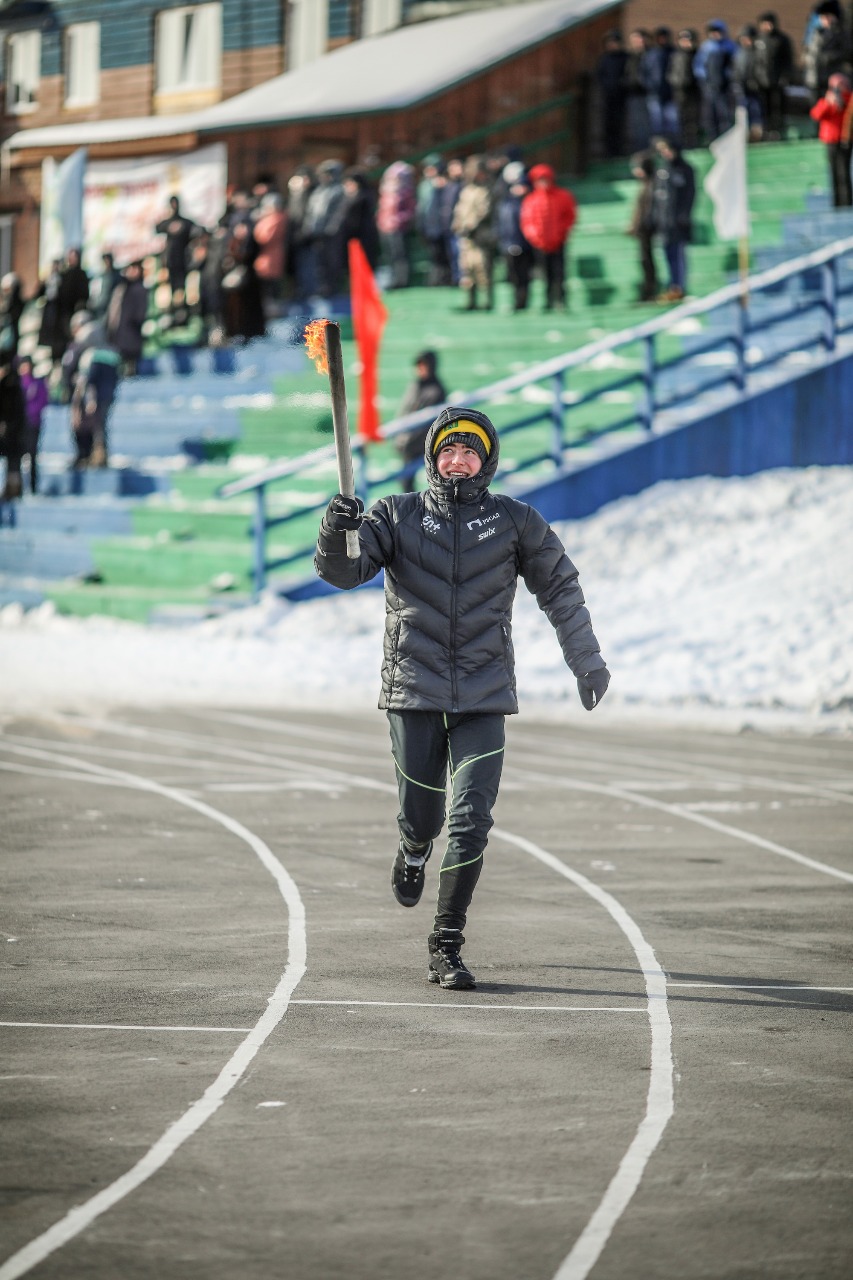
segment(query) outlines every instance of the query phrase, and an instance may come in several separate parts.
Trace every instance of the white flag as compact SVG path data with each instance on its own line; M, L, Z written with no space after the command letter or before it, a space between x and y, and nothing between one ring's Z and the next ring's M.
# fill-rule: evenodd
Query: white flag
M58 165L52 158L44 159L42 166L42 198L40 228L40 271L46 271L53 260L63 257L67 250L74 247L83 249L83 206L84 182L88 156L87 148L79 148Z
M747 112L744 107L737 107L734 126L709 145L714 162L704 181L704 188L714 204L714 227L719 238L723 240L747 239L749 232L749 217L746 158L748 129Z

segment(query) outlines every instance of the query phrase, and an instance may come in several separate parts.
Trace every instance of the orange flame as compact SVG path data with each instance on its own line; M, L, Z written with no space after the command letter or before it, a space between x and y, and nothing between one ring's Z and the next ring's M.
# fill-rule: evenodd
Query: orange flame
M314 363L318 373L325 374L329 372L326 344L325 331L329 321L325 319L319 319L310 322L305 329L305 339L307 355Z

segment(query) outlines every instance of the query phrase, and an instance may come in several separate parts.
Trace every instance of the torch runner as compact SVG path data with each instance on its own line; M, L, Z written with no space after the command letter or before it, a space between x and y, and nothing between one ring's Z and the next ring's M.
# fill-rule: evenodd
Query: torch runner
M305 331L307 353L314 362L318 372L328 374L330 385L334 436L338 474L339 492L346 497L355 497L355 492L340 332L339 325L323 318L309 323ZM358 532L349 529L346 534L347 556L356 560L360 554Z

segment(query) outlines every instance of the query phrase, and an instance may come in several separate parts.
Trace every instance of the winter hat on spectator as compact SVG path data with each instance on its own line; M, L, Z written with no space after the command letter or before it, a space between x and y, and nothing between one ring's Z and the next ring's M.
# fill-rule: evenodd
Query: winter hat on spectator
M502 176L505 182L510 186L523 180L526 172L524 163L521 161L512 161L505 165L502 172Z
M491 441L487 432L481 425L469 419L460 418L438 432L435 437L432 448L433 454L437 455L440 450L448 445L459 444L467 448L473 449L480 457L481 463L485 463L491 451Z
M547 180L553 183L555 179L555 171L549 164L540 163L532 167L529 172L528 176L531 182L534 183L540 180Z

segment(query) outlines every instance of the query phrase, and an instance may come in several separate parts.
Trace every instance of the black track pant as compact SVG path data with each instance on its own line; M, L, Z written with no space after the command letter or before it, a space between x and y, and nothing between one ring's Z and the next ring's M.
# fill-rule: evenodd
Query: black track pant
M464 929L467 910L479 877L502 770L504 745L504 715L476 713L458 714L422 711L387 711L401 802L398 823L402 837L409 845L423 845L439 836L445 821L448 769L450 777L450 795L447 848L441 863L435 928Z

